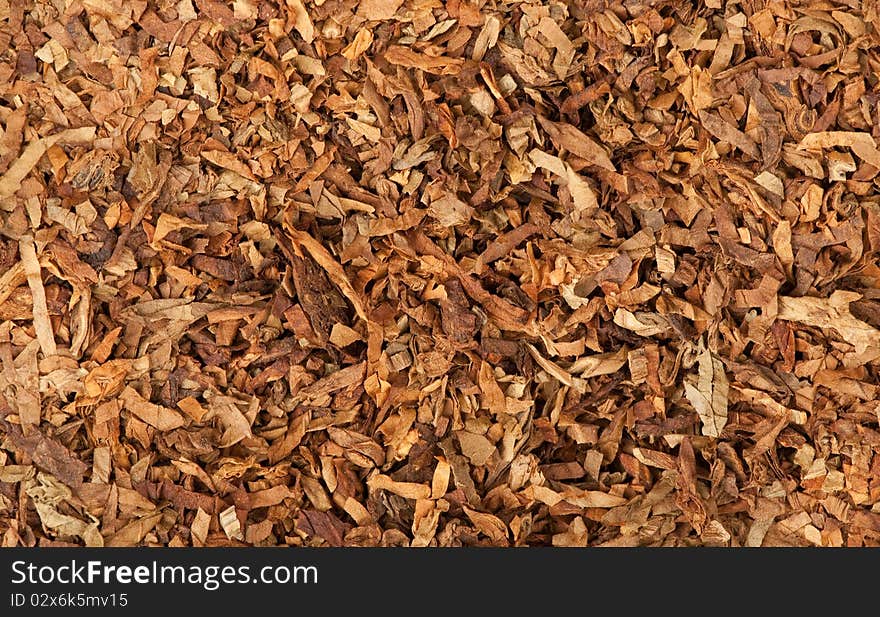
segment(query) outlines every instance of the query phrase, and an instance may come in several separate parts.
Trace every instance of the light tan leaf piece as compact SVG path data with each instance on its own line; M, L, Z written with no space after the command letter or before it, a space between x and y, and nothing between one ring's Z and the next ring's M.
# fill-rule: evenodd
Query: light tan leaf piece
M172 430L185 424L183 416L175 410L145 400L137 391L127 386L120 396L126 408L144 422L162 431Z
M507 535L508 531L506 525L497 517L491 514L479 512L465 506L463 508L466 514L478 530L486 535L496 543L503 544L507 541Z
M610 171L617 171L604 149L592 139L577 128L569 124L559 123L554 122L537 115L538 122L558 147L563 148L592 164Z
M44 356L51 356L57 353L56 344L52 327L49 317L45 291L42 281L41 266L38 260L33 237L27 234L20 239L19 244L21 259L31 291L33 302L33 324Z
M850 303L861 298L861 294L849 291L837 290L827 299L811 297L779 297L779 309L778 318L820 328L829 328L837 332L840 337L854 347L854 353L844 354L843 361L846 367L858 366L880 358L880 331L853 316L849 308Z
M719 358L715 355L701 343L701 351L698 357L698 371L697 386L684 382L686 396L698 413L702 424L701 434L710 437L719 437L728 419L728 382L723 365Z
M314 38L315 32L314 25L307 10L301 0L287 0L287 5L291 11L292 16L294 21L293 25L297 32L302 36L306 43L311 43Z
M877 149L875 140L870 133L853 131L826 131L822 132L809 133L798 143L798 149L816 150L824 148L841 147L849 147L860 158L876 167L880 167L880 150Z
M14 194L21 187L21 182L33 168L48 149L57 143L64 144L80 144L87 143L93 139L96 131L96 127L82 127L74 129L68 129L52 135L30 142L24 149L19 157L0 178L0 198L5 198ZM11 210L4 202L2 209ZM14 206L14 202L9 202L8 206Z

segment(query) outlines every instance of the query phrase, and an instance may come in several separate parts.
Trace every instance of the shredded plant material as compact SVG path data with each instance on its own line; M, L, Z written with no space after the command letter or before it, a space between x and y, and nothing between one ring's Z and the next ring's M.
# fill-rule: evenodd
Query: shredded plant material
M875 546L880 544L880 267L880 148L880 16L876 2L832 0L578 1L490 0L0 0L0 537L2 546L683 546Z

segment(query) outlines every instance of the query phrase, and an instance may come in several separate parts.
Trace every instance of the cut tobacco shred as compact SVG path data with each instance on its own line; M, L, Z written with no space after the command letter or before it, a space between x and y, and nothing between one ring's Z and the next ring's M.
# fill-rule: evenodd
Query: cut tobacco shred
M374 0L67 0L0 1L0 536L3 546L684 546L880 546L877 504L880 494L880 226L877 67L879 14L871 3L466 1Z

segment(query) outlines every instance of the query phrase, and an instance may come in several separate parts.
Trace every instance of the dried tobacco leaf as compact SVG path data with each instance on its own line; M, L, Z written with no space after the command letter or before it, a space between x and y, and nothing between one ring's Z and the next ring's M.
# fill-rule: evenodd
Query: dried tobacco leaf
M792 297L780 296L778 318L792 321L820 328L827 328L833 330L845 341L854 347L854 352L845 354L843 358L845 366L857 366L865 364L880 357L880 331L853 316L849 307L852 302L861 298L861 294L841 290L837 290L828 299L809 297Z
M698 375L695 384L684 382L685 394L699 415L702 426L701 433L708 437L719 437L728 420L728 382L722 361L701 343L697 357Z
M0 427L13 443L16 449L26 453L37 467L54 476L64 484L75 489L82 485L83 477L89 467L67 448L56 440L46 436L39 432L33 432L27 436L22 433L20 428L3 417L9 413L8 407L4 410L0 402Z

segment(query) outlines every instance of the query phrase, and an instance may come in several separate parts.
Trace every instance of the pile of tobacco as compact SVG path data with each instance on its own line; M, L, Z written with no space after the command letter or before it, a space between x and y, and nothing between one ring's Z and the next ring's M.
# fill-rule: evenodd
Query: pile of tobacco
M0 0L0 546L847 546L880 545L880 148L880 6L874 0L549 0Z

